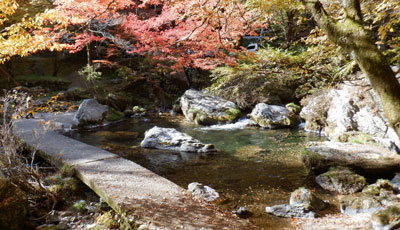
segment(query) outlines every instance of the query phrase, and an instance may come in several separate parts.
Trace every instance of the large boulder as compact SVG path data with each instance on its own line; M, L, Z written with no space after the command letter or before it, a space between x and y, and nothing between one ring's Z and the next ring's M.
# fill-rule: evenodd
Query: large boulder
M279 216L277 217L297 218L315 218L316 216L315 212L313 212L310 208L305 206L302 204L289 204L291 205L284 204L280 204L282 205L277 205L269 207L266 207L266 212L272 215Z
M290 201L290 205L299 204L301 204L305 206L310 208L312 210L322 210L327 207L327 203L320 199L316 196L309 190L305 188L300 188L291 193Z
M187 120L200 124L205 125L221 123L230 123L239 118L241 112L237 106L232 102L226 100L219 97L210 95L202 91L198 91L190 89L185 92L182 96L180 100L181 106L182 111Z
M74 124L77 126L83 126L91 124L95 124L100 123L106 118L108 110L107 106L102 105L98 103L95 99L85 99L80 105L74 117Z
M373 141L384 146L389 149L397 151L400 143L398 137L393 129L388 126L388 123L383 113L381 104L375 92L370 87L368 82L364 80L358 80L356 81L348 82L337 87L323 92L318 95L314 95L304 99L302 102L303 108L300 115L305 121L305 129L312 131L323 131L331 140L349 141L354 134L358 135L359 133L370 135Z
M220 197L219 193L212 188L208 186L206 186L202 184L197 182L193 182L188 185L188 191L194 196L200 199L210 202L215 201L220 198Z
M327 172L320 175L315 178L316 183L322 187L323 189L341 194L352 194L358 192L366 186L366 179L362 176L355 173L348 168L340 167L332 168Z
M355 144L351 143L331 142L327 141L325 142L314 142L308 143L308 145L301 155L302 160L309 169L319 172L326 170L333 166L346 166L372 174L381 173L388 173L392 172L400 166L400 157L399 155L384 148L374 145Z
M141 143L141 147L146 148L153 148L167 150L185 152L215 152L216 150L213 145L209 144L204 144L190 136L184 133L180 132L173 128L163 128L155 126L151 130L146 131L144 139Z
M11 183L8 179L4 177L0 174L0 229L4 229L13 230L23 229L24 225L25 217L27 213L28 201L26 194L17 187Z
M258 103L252 111L250 115L249 115L252 120L262 127L267 128L273 128L290 127L299 124L300 120L298 116L294 113L283 106L274 105L270 105L263 103Z

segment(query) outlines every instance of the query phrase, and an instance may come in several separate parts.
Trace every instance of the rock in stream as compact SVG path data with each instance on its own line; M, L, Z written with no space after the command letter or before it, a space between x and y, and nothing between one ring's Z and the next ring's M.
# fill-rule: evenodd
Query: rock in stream
M187 120L191 121L197 124L207 125L221 123L230 123L239 118L241 112L235 103L231 102L219 97L210 95L203 91L198 91L190 89L185 92L182 96L180 100L181 106L182 111Z
M390 173L400 167L400 155L378 146L352 143L331 142L327 141L325 142L313 142L309 143L305 151L303 151L301 157L306 166L312 170L318 172L326 170L333 166L344 166L358 169L370 174L385 173Z
M210 202L217 200L220 196L219 193L212 188L208 186L206 186L202 184L197 182L193 182L188 185L188 191L192 193L192 195L196 197L204 200Z
M146 131L144 139L141 143L141 147L146 148L153 148L173 151L190 152L197 152L202 153L211 152L215 152L216 150L213 145L209 144L204 144L190 136L184 133L180 132L173 128L163 128L155 126L151 130Z
M294 113L286 108L282 106L274 105L270 105L263 103L259 103L254 108L249 116L254 121L260 126L264 128L280 128L291 127L296 125L300 123L300 118Z
M352 194L362 189L367 185L366 180L364 177L357 174L347 168L341 167L332 168L327 172L320 175L315 178L316 183L322 187L323 189L341 194Z
M102 105L98 103L95 99L85 99L80 105L74 117L74 124L77 126L82 126L90 124L94 124L101 123L105 118L108 111L108 110L107 106Z

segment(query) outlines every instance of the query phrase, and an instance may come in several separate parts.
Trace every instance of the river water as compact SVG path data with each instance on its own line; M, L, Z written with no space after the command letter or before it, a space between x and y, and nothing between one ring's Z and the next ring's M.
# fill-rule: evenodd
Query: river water
M300 129L290 129L268 130L244 126L249 120L243 120L234 125L206 127L197 126L180 120L174 121L170 119L155 118L151 119L130 119L99 129L74 131L68 135L88 144L94 145L118 154L143 166L185 188L192 182L199 182L217 190L226 200L220 205L229 210L235 210L243 206L253 214L249 219L262 229L292 229L290 219L274 217L265 213L265 207L289 202L290 193L301 186L313 189L316 187L300 159L300 154L306 142L320 140L321 138L313 134L306 133ZM140 149L140 143L144 136L144 132L155 126L173 128L188 134L205 143L212 143L218 149L217 153L209 155L189 153L180 153L149 149ZM327 194L318 194L328 200Z

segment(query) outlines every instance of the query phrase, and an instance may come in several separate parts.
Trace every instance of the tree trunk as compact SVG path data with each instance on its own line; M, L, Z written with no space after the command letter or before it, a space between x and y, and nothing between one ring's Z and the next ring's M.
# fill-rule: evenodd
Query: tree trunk
M295 10L291 10L286 12L287 20L287 29L286 34L287 46L289 47L292 43L294 40L294 27L295 23L294 22L296 12Z
M344 48L356 61L371 83L372 88L376 91L380 99L384 113L390 125L396 132L400 138L400 85L395 76L395 75L385 57L375 44L363 26L363 20L359 0L342 0L341 3L345 13L343 21L339 22L333 19L325 10L319 0L302 0L302 2L312 14L319 27L327 34L330 40Z

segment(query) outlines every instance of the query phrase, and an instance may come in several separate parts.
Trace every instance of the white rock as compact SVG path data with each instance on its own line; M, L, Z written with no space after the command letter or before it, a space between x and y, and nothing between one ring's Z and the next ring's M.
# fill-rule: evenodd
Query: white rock
M189 152L214 152L216 151L213 145L209 144L204 144L190 136L184 133L180 132L173 128L162 128L156 126L146 132L144 140L141 143L141 147L146 148L152 148L168 150L174 151Z
M220 197L218 192L217 192L213 189L210 187L197 182L193 182L188 185L188 191L192 193L195 197L202 199L209 202L214 201Z

